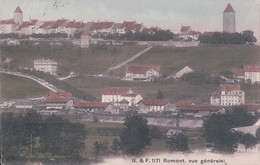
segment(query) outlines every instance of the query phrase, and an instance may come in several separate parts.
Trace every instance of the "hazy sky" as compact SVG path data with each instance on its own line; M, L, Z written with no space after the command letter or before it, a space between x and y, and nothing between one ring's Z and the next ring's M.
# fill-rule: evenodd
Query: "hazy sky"
M166 29L170 29L174 32L179 32L181 25L191 25L193 30L206 31L222 31L222 24L223 12L228 3L230 2L236 12L237 24L237 31L242 31L248 29L255 31L258 36L260 2L258 5L257 0L0 0L0 19L13 18L13 12L18 5L20 6L24 14L24 20L28 20L30 16L37 19L44 20L55 20L60 18L73 19L86 22L91 21L106 21L122 22L125 20L134 20L147 26L157 26Z

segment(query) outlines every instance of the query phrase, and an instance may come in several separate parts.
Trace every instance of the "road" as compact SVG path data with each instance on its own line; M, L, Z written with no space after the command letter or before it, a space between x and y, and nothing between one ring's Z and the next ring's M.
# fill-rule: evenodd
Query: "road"
M51 84L50 84L44 80L31 76L26 75L19 73L15 72L7 71L0 70L0 73L3 73L16 76L28 78L36 82L45 87L54 92L57 92L58 90L56 87Z
M151 46L142 51L138 53L129 59L117 65L118 66L110 67L107 71L107 73L112 70L114 70L119 68L123 66L137 58L146 52L150 50L153 46Z

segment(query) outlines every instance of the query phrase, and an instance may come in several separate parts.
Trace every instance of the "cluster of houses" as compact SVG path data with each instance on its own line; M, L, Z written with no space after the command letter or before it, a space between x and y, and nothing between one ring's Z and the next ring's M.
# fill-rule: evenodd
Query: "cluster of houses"
M235 73L235 77L240 81L243 81L247 83L252 83L252 84L256 83L260 83L260 66L246 66L244 67L243 67L236 69Z
M57 62L53 61L54 60L44 59L38 59L34 60L34 68L36 71L40 71L51 74L52 75L57 75L57 69L58 65Z

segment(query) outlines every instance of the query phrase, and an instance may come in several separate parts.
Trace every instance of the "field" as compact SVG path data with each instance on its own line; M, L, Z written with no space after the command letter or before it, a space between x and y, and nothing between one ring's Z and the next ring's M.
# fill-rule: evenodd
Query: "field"
M185 99L191 99L197 102L202 103L209 103L212 92L219 91L219 85L209 84L193 84L185 83L177 81L173 83L166 83L144 82L135 82L123 81L114 79L94 78L75 78L73 79L65 80L69 83L73 85L77 88L99 99L101 99L102 90L106 87L129 87L133 89L135 93L140 93L143 98L156 98L159 89L161 90L165 98L169 99L174 102ZM242 90L245 90L246 94L246 102L260 98L259 86L242 86Z
M33 81L29 79L15 76L4 74L0 74L1 88L1 95L2 99L14 99L30 97L37 96L46 96L49 91L48 89Z

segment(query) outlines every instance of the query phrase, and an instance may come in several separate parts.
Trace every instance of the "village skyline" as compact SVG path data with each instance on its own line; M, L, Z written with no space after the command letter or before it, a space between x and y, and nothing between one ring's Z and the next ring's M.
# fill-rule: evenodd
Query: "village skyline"
M251 30L255 32L255 36L259 36L259 6L256 0L245 1L241 0L237 1L233 0L222 0L217 2L211 1L200 0L201 4L196 0L195 1L185 0L180 3L174 0L172 1L165 0L160 3L156 1L139 1L138 4L131 1L118 2L114 0L107 2L102 0L93 2L80 0L72 2L65 0L61 1L55 0L40 1L40 0L29 2L29 0L10 0L12 1L2 0L0 3L0 19L12 19L14 10L18 6L20 6L24 15L24 20L35 19L44 21L61 19L62 18L66 19L86 22L99 21L110 21L115 22L132 21L136 21L143 24L148 27L159 27L163 29L170 29L173 33L178 33L182 25L186 25L191 26L194 30L203 32L206 31L222 31L223 27L223 12L227 4L230 2L236 13L237 32L241 32L244 30Z

